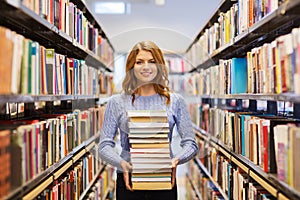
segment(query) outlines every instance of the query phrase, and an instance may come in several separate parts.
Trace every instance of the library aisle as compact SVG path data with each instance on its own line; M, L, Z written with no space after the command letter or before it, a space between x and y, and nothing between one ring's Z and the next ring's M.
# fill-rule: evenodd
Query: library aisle
M118 91L118 76L125 76L126 53L138 39L154 41L163 51L167 70L155 70L159 73L163 71L163 81L167 81L171 90L183 95L188 106L199 151L192 161L177 167L178 200L204 199L248 200L289 200L300 199L300 19L300 0L211 0L205 5L192 6L202 2L195 0L186 2L178 0L170 1L164 6L158 4L166 1L155 0L156 4L149 0L128 0L124 10L132 12L118 18L98 14L97 0L0 0L0 120L0 164L0 199L10 200L55 199L114 199L115 168L100 159L98 148L103 122L107 100ZM175 128L172 138L171 146L174 156L181 152L181 138ZM169 159L168 127L164 122L162 141L155 140L159 146L164 142L166 154L159 156ZM141 59L136 56L136 62L153 66L161 60L153 54L153 59ZM100 26L106 19L117 33L111 33ZM142 146L133 143L151 143L133 139L130 147ZM206 10L210 17L197 28L199 19L205 19ZM148 22L166 22L161 26L146 25ZM178 49L172 45L189 42ZM182 31L191 31L194 27L198 32L189 34ZM173 118L177 125L183 117ZM154 75L153 71L143 71L143 75L150 74ZM136 133L152 132L139 129ZM158 39L153 37L159 36L160 31L164 34ZM170 187L170 176L166 184ZM142 89L137 92L143 97ZM197 37L186 38L190 34ZM146 14L154 15L147 19ZM185 37L181 40L178 33ZM187 23L193 23L190 29ZM120 26L112 23L119 22Z

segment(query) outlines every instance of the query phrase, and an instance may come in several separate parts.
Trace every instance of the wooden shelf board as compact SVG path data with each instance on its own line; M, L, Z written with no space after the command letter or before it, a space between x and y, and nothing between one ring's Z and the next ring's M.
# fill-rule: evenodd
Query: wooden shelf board
M95 146L95 142L90 143L87 147L86 145L86 152L88 152Z
M262 186L275 197L277 196L277 189L272 186L265 181L261 178L255 173L252 171L250 171L250 177L251 177Z
M73 156L73 163L77 162L79 159L83 157L83 154L84 156L86 152L85 149L83 149L79 152L75 154L77 155Z
M66 163L59 169L55 172L54 172L53 176L54 174L54 179L56 179L60 177L63 173L67 171L67 169L71 167L72 165L72 160L71 160Z
M49 186L53 181L53 177L49 177L49 178L45 180L39 185L33 189L21 199L25 200L31 200L38 196L41 192Z
M195 193L198 198L198 199L202 200L202 198L201 194L197 188L196 189L195 185L194 181L193 181L191 176L188 174L186 174L186 176L188 179Z

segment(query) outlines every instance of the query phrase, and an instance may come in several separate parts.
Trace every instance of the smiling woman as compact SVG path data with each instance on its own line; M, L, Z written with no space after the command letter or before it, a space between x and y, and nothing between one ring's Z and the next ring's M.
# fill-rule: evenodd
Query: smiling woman
M126 66L126 74L125 78L123 82L123 88L126 94L132 95L134 103L136 95L143 96L150 96L157 93L161 94L166 97L168 103L170 98L169 93L170 90L168 86L168 72L162 52L159 48L154 42L150 41L144 41L136 44L128 56Z
M179 94L171 92L168 86L168 72L162 52L154 42L150 41L143 41L136 44L129 53L126 63L126 75L122 85L124 92L109 99L106 107L99 145L99 154L102 159L118 169L116 192L117 200L146 199L153 199L157 200L162 199L177 199L176 169L177 165L185 163L190 160L197 154L198 148L196 143L189 112L183 97ZM180 137L182 149L176 153L170 148L163 146L166 143L156 143L160 153L163 148L169 149L171 162L168 169L171 170L169 177L168 187L163 187L157 190L152 188L141 190L133 190L132 180L130 179L132 167L130 150L133 148L129 141L131 136L129 136L130 130L128 126L129 121L128 112L131 110L149 111L160 110L167 114L168 127L166 136L171 144L173 136L172 135L175 124ZM119 130L120 134L120 139L122 150L120 155L114 150L115 144L115 137Z
M153 80L156 77L157 73L157 67L154 59L151 53L152 52L150 52L143 50L138 53L134 67L134 74L137 79L142 83L140 84L147 84Z

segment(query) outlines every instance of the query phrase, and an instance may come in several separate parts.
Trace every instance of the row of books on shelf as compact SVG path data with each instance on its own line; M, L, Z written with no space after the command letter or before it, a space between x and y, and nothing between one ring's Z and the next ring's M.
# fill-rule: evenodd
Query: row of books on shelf
M95 151L98 145L94 144L93 148L90 150L96 153L95 155L90 153L88 153L75 163L73 167L67 170L62 176L57 179L47 188L43 191L41 193L37 198L48 199L79 199L83 193L90 185L90 184L100 170L103 165L97 156L97 151ZM96 185L101 184L100 180Z
M207 154L205 158L201 157L201 167L206 167L205 171L210 174L206 174L199 166L194 164L190 166L190 173L196 188L197 188L203 200L214 199L233 199L244 200L248 199L251 200L264 199L275 200L276 198L260 185L249 177L247 173L243 171L232 163L226 158L220 154L215 152L213 148L208 147L208 151L213 152L212 154ZM210 175L212 172L213 176Z
M172 171L170 152L170 143L168 138L169 132L169 125L166 111L162 110L128 110L127 114L129 118L128 126L129 130L128 136L130 145L130 155L132 166L131 182L134 190L151 190L158 189L156 190L171 189Z
M210 58L210 57L215 51L224 46L231 43L235 38L237 36L244 33L250 27L261 20L270 13L276 10L280 5L284 1L278 0L263 0L259 1L253 0L239 0L238 2L233 4L227 11L221 12L218 15L217 20L204 30L202 34L199 38L193 45L189 51L186 56L193 66L197 66Z
M165 58L166 64L168 68L170 73L181 73L189 71L191 69L186 69L185 64L184 58L179 55L174 55L170 56L167 54L166 53Z
M188 175L190 178L191 184L192 185L188 187L194 187L188 190L189 191L196 191L193 193L194 192L189 192L187 200L188 199L192 199L199 200L199 199L206 200L212 199L221 200L228 199L226 195L225 198L221 192L220 191L220 187L216 186L214 181L212 180L199 169L199 166L195 165L191 160L188 166L189 171Z
M110 194L113 193L113 192L115 188L115 182L114 180L115 168L111 166L106 166L105 170L100 174L96 184L94 185L88 193L87 198L88 200L103 199L107 199L107 198L111 199L111 198Z
M178 74L173 74L169 76L169 87L174 91L184 94L189 94L191 95L196 94L196 93L193 86L194 86L192 81L194 77L192 74L186 74L182 75Z
M296 119L291 119L280 116L251 112L247 112L228 110L223 110L216 108L211 108L206 104L200 107L200 127L213 137L217 138L219 142L223 144L235 153L240 154L262 169L267 173L276 173L279 180L284 182L291 186L298 191L300 191L300 183L298 178L300 174L299 168L300 164L297 159L299 150L299 144L300 121Z
M6 188L6 193L25 184L69 154L76 147L93 136L99 134L102 127L102 124L105 106L96 106L83 111L76 109L73 112L64 114L41 114L38 119L24 120L20 119L12 120L1 120L1 125L0 134L1 140L0 144L2 151L0 158L0 162L6 163L2 165L0 187Z
M85 16L85 12L81 10L70 0L37 0L33 1L29 0L25 0L21 3L30 9L42 18L46 19L50 23L54 25L58 29L70 36L75 41L79 44L93 52L103 60L108 66L112 68L114 63L113 52L112 48L109 43L108 40L101 35L101 30L94 25L94 20L89 19Z
M112 75L108 73L104 73L101 69L97 69L86 65L84 60L79 60L74 58L70 58L65 55L56 53L54 49L48 49L36 42L26 38L4 27L0 27L0 40L2 45L0 57L0 81L2 86L0 90L0 94L22 94L43 95L47 94L64 95L87 95L112 94Z
M300 28L294 28L290 34L280 36L270 43L266 43L247 52L247 56L242 58L234 58L226 60L220 59L218 65L215 65L207 69L202 69L192 77L192 82L195 88L196 94L218 95L229 94L252 93L275 94L287 93L285 92L300 94L300 86L299 88L300 74L299 63L300 59L299 55L300 47Z

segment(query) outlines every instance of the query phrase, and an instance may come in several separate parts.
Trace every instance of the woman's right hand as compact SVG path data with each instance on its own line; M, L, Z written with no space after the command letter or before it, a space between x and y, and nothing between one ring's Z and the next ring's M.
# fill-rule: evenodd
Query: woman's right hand
M120 164L122 168L123 172L123 174L125 185L128 190L133 191L132 186L130 184L130 179L129 174L132 169L132 168L131 164L124 160L122 160Z

